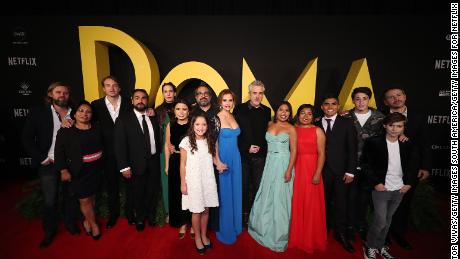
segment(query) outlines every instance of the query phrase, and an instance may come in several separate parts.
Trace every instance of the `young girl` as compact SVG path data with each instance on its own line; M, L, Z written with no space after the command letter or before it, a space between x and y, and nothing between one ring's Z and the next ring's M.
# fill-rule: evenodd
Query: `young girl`
M182 197L182 210L189 210L192 214L192 227L195 233L195 241L196 249L199 254L203 254L208 249L212 248L212 244L207 236L207 227L209 216L209 207L219 207L216 181L214 175L213 160L220 172L225 167L216 155L216 144L214 138L211 137L208 128L208 121L204 115L200 114L192 118L190 127L186 135L179 144L181 157L180 162L181 187Z

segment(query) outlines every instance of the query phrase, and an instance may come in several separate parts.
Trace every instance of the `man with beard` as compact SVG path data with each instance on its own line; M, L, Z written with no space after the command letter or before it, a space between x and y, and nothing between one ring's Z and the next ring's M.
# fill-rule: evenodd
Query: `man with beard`
M116 166L116 162L113 145L114 136L113 135L115 121L120 114L130 110L131 106L128 99L122 97L120 94L121 89L118 80L113 76L107 76L101 80L102 89L105 94L105 96L91 103L94 110L93 119L98 122L102 131L104 144L104 173L105 183L108 199L109 218L106 225L107 230L114 227L117 222L118 217L120 213L119 186L120 174ZM127 215L128 218L133 225L134 221L132 215Z
M133 211L127 211L128 214L135 215L136 231L143 231L145 226L144 222L147 216L150 221L155 216L157 200L160 189L160 179L159 156L161 148L160 134L158 124L154 117L150 117L146 113L148 101L148 93L143 89L135 89L131 98L133 110L120 114L115 123L114 134L114 150L118 168L122 175L128 180L127 203L127 208L133 208Z
M71 108L69 106L70 86L61 82L54 82L48 87L45 106L40 106L32 109L26 120L22 136L23 144L27 152L32 158L32 162L34 166L38 166L38 172L40 179L44 205L42 219L45 236L40 244L40 248L46 248L51 244L57 232L58 214L58 207L57 209L60 178L60 173L57 169L54 163L54 151L56 136L63 122L70 119ZM78 207L77 199L70 194L68 187L68 183L62 182L62 191L64 203L64 218L65 228L73 235L79 234L79 229L75 223Z
M431 167L431 157L426 120L426 116L422 113L413 109L408 109L406 105L406 95L404 89L397 87L393 87L385 90L384 95L384 103L389 109L388 113L398 112L406 116L407 120L406 126L403 134L415 145L419 153L420 161L418 165L418 171L417 176L419 180L425 180L429 175L429 171ZM412 188L404 196L402 202L393 216L393 220L390 229L392 236L401 247L407 250L413 249L412 247L405 237L409 223L410 207L418 182L416 180Z
M267 130L268 124L271 119L271 109L261 103L264 97L265 87L262 81L256 80L249 85L249 99L247 102L237 105L234 110L234 115L240 128L241 133L238 138L238 144L241 155L242 162L243 192L243 224L247 226L250 212L257 192L259 187L263 172L267 153L267 143L265 136Z

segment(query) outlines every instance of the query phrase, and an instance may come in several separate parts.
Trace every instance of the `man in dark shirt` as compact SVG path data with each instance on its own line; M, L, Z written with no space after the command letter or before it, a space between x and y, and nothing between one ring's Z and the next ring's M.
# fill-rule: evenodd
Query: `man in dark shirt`
M199 114L204 114L210 123L207 129L211 130L212 136L217 139L220 127L220 123L217 114L219 112L218 107L212 104L212 97L210 87L205 82L201 82L199 86L195 90L195 94L196 104L191 111L190 116L191 118Z
M239 125L241 132L238 139L238 143L242 161L243 193L243 223L247 226L248 219L261 179L264 167L267 150L267 143L265 138L265 134L267 130L268 124L271 118L271 109L261 103L265 90L264 84L258 80L254 80L249 86L249 94L250 100L244 103L237 105L234 110L234 115Z

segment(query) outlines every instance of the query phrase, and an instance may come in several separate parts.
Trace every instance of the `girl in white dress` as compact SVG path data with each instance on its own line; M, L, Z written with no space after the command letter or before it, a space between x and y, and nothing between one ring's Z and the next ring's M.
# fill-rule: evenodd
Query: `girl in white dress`
M216 143L210 135L210 131L208 131L208 123L205 115L199 115L192 118L190 128L185 136L182 140L179 146L181 155L180 168L181 181L182 205L182 210L189 210L192 214L192 227L195 233L195 241L196 249L199 254L203 254L208 249L212 248L212 244L207 236L207 227L209 216L209 207L219 207L217 186L214 174L213 160L219 172L225 170L226 166L218 159Z

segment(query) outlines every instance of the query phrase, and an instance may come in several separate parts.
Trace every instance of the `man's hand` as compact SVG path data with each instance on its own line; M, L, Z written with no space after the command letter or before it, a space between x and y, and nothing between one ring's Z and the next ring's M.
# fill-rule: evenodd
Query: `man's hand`
M420 180L421 181L422 181L428 178L429 176L429 172L427 170L421 169L420 169L418 173L418 177Z
M61 127L64 128L69 128L73 126L74 122L74 120L70 119L64 119L63 121L62 119Z
M385 191L387 190L384 185L384 184L381 183L377 185L374 187L375 190L381 192L381 191Z
M398 139L400 140L398 141L405 142L409 140L409 138L403 134L401 134Z
M260 147L255 145L251 145L249 149L249 153L257 153L260 149Z
M155 112L153 108L147 108L145 114L149 117L155 116Z
M71 175L69 171L67 170L69 169L65 169L61 170L61 181L64 182L70 182L71 180Z
M400 193L407 193L411 187L410 185L405 185L400 189Z
M349 175L345 174L343 178L343 182L344 180L345 184L348 184L352 182L353 180L355 178Z
M132 173L130 169L129 170L122 172L123 177L127 178L125 179L130 179L132 177Z

